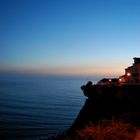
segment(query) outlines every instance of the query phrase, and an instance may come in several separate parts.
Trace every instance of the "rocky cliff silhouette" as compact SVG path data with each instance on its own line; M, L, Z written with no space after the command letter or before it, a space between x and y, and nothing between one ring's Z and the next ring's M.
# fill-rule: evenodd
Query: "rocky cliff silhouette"
M86 124L91 123L96 124L100 121L105 119L110 120L114 118L118 120L122 120L127 123L130 123L135 126L140 126L140 85L120 85L122 86L114 85L103 85L105 86L97 85L92 85L92 82L89 81L87 84L82 86L81 88L83 91L84 95L88 97L88 99L86 99L85 103L78 116L72 125L67 131L66 134L69 136L75 135L78 129L79 130L84 128Z

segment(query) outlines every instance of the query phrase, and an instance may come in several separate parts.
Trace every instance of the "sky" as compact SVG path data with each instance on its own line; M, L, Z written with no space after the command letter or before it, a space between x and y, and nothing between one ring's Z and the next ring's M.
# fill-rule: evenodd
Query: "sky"
M117 76L124 74L124 68L125 68L133 64L133 57L140 57L140 0L0 0L0 72L23 72L57 75L94 75Z

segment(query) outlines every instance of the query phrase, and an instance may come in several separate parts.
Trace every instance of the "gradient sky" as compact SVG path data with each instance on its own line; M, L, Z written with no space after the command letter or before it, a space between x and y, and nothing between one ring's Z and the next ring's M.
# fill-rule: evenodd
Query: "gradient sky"
M140 0L0 0L0 71L6 71L29 72L36 73L55 74L78 75L119 75L124 73L124 68L125 68L133 63L132 57L140 57Z

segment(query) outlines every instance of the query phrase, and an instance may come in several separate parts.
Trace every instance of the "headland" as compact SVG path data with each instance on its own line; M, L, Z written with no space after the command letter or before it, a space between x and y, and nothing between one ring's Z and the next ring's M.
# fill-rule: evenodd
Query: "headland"
M66 136L73 139L77 134L77 132L78 132L84 129L89 123L95 125L99 124L102 120L115 120L120 121L127 124L131 124L132 127L139 128L140 126L140 58L134 58L134 64L131 66L125 69L125 74L117 78L104 78L97 82L98 83L93 85L91 81L87 82L87 84L81 86L81 88L84 94L87 98L83 107L80 111L79 114L74 122L71 126L66 132L64 137L64 139L66 138L65 135ZM56 138L56 140L63 138L63 137L59 136L61 137Z

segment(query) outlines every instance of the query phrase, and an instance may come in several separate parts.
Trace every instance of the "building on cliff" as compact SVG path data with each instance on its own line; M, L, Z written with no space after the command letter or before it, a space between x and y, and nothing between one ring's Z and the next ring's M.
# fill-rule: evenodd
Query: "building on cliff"
M137 57L133 58L134 60L134 61L133 65L128 67L128 68L125 69L125 75L119 77L119 82L122 83L140 84L140 58L135 58Z
M100 80L97 84L98 85L118 85L119 83L119 82L118 78L109 78L111 79L108 78L104 78Z

